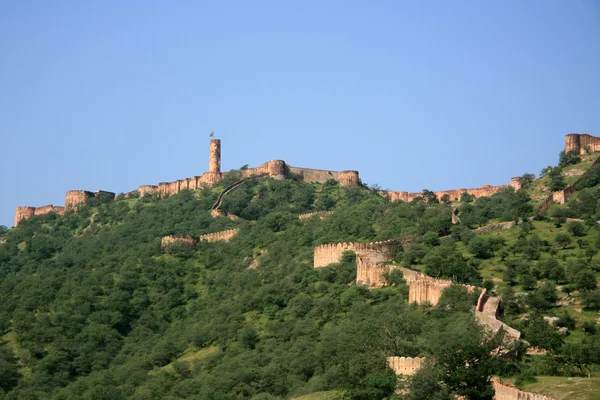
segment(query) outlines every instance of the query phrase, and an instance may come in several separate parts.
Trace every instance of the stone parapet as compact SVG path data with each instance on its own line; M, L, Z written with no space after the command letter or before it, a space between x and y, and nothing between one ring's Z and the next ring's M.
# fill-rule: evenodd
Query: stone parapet
M326 217L334 213L332 212L334 211L319 211L315 212L299 214L297 218L301 221L305 221L318 216L320 220L322 220Z
M573 151L579 154L585 154L589 152L593 152L600 151L600 137L596 137L588 134L567 134L565 137L565 152L569 152Z
M423 365L425 361L425 357L399 357L396 356L392 357L387 357L386 361L388 366L398 375L412 375Z
M180 247L178 248L184 247L195 248L198 241L197 237L186 235L171 235L162 237L161 242L161 247L165 253L170 253L173 247Z
M494 400L555 400L551 398L544 395L527 392L522 391L517 388L508 385L503 383L499 378L492 379L492 384L495 391Z
M199 236L199 240L202 241L214 242L219 241L228 241L239 233L240 228L235 228L233 229L227 230L203 235Z
M325 244L317 246L313 249L314 259L314 268L324 267L330 264L339 262L344 251L354 251L359 256L372 263L387 262L392 260L392 252L395 240L368 243L348 242L332 244Z

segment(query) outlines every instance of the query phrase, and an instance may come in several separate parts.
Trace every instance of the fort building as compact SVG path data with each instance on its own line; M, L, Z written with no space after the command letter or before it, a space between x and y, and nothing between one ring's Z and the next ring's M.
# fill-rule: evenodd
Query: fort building
M596 137L588 134L577 134L574 133L565 135L565 152L570 152L572 151L578 154L587 154L585 153L600 151L600 137Z
M358 171L352 170L337 171L295 167L288 164L282 160L271 160L257 167L241 170L242 177L246 178L264 176L274 179L283 179L288 176L292 175L303 182L311 182L324 183L330 180L335 180L342 186L359 186L361 183ZM161 196L174 195L185 189L193 190L211 186L223 179L223 174L221 170L221 139L211 138L209 148L209 160L208 171L200 175L169 182L161 182L156 185L142 185L136 190L125 195L131 195L136 191L139 195L156 194ZM83 190L69 190L66 195L64 207L49 205L41 207L20 206L16 208L14 227L18 226L19 222L35 215L39 215L51 212L62 214L67 210L76 210L83 204L87 204L90 199L97 196L114 196L114 193L101 191L91 192ZM450 201L458 201L464 192L475 197L490 196L509 187L513 187L516 191L521 188L521 184L518 178L512 178L509 184L496 186L484 185L480 188L464 189L456 189L433 192L440 201L445 194ZM568 134L565 138L565 151L576 151L582 154L589 151L600 151L600 138L585 134ZM409 202L422 195L422 193L397 191L380 191L379 193L392 201L402 201Z

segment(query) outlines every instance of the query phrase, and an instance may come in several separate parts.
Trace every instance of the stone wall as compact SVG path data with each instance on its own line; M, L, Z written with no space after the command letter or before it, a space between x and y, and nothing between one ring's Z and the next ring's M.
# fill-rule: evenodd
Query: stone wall
M522 391L512 386L504 384L501 380L497 379L493 379L492 384L495 391L494 399L497 400L553 400L553 399L544 395L531 393Z
M500 312L501 302L499 297L491 297L487 294L487 290L483 289L478 299L475 312L476 319L482 324L490 328L494 334L503 333L505 340L512 341L520 339L520 332L497 319Z
M315 212L299 214L297 218L301 221L306 221L314 217L318 216L320 220L322 220L326 217L334 213L332 212L334 211L319 211Z
M451 280L438 279L427 277L427 279L418 279L409 284L409 303L414 303L421 304L427 302L433 305L437 304L444 290L453 284Z
M162 237L161 242L161 247L165 252L169 253L171 248L175 246L180 247L186 247L195 248L198 241L198 238L192 236L186 235L170 235L168 236Z
M593 161L593 162L590 168L573 183L568 185L564 190L552 192L542 203L538 208L538 212L545 212L551 205L556 203L561 204L567 201L570 197L576 190L576 188L580 181L587 178L589 176L591 168L599 164L600 162L600 156Z
M228 241L239 233L240 228L236 228L227 230L214 233L206 234L199 236L199 240L202 241L214 242L219 241Z
M447 194L451 201L458 201L463 193L468 193L476 198L483 197L488 197L509 187L513 187L516 191L521 188L521 184L518 178L511 178L510 184L496 186L484 185L480 188L464 188L433 192L440 201L443 195ZM422 192L385 191L378 192L383 196L388 198L392 202L399 201L410 202L417 197L422 196Z
M70 190L66 192L65 203L65 209L69 210L72 209L77 209L80 204L85 204L89 198L93 197L94 193L89 191L81 190Z
M314 268L324 267L330 264L339 262L344 251L354 251L359 256L372 263L389 262L392 258L392 253L395 240L366 243L354 243L350 242L346 243L326 244L316 246L313 251L314 257Z
M565 137L565 152L575 151L579 154L584 154L590 152L600 151L600 137L596 137L588 134L567 134Z
M426 358L422 357L387 357L386 361L388 366L398 375L413 375L423 364Z

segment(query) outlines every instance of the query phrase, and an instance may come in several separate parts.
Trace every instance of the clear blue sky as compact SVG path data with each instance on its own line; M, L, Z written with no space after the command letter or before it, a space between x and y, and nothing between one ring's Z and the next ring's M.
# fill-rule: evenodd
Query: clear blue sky
M437 190L507 183L510 177L529 172L538 173L545 166L556 163L566 132L600 134L600 3L596 1L234 1L4 1L0 1L0 101L1 169L0 224L12 226L15 206L63 205L67 189L130 191L142 184L154 184L202 174L208 167L208 133L213 129L222 140L222 169L227 170L279 158L295 166L340 170L357 169L366 183L394 190Z

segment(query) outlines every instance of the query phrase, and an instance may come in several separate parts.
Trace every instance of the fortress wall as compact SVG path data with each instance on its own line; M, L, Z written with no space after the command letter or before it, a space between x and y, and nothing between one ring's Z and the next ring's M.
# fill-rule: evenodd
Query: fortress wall
M222 174L217 172L206 172L198 178L197 183L198 186L202 186L202 184L207 184L205 185L211 186L215 183L219 182L222 178Z
M188 247L195 248L199 239L192 236L186 235L170 235L162 238L161 241L161 247L165 252L169 252L169 247L174 245L181 247Z
M288 166L289 172L294 174L301 178L302 181L308 183L313 182L324 183L331 179L339 181L339 172L335 171L322 170L303 168Z
M158 186L152 185L141 185L143 186L139 186L138 191L141 197L147 194L153 194L158 192Z
M392 253L393 249L394 241L381 241L383 242L361 243L353 243L354 251L361 257L372 263L377 263L388 262L392 260Z
M475 312L475 316L478 322L490 328L495 335L500 332L504 333L505 340L510 341L518 340L520 337L520 332L497 319L500 311L501 302L499 297L490 297L488 294L486 289L483 290L479 297Z
M308 220L313 217L318 216L320 220L322 220L326 217L333 214L333 211L320 211L316 212L307 213L299 214L298 217L299 221L304 221Z
M464 188L433 192L440 201L445 194L449 195L450 201L456 201L460 200L461 195L465 192L477 198L482 197L488 197L510 186L516 190L520 189L521 185L517 178L511 178L511 183L508 185L500 185L498 186L484 185L480 188ZM392 202L398 201L411 202L417 197L422 196L422 192L385 191L380 191L379 194L388 198Z
M94 193L88 191L80 190L71 190L66 192L65 205L65 209L69 210L70 209L77 209L80 204L85 204L89 198L93 197Z
M422 357L387 357L386 361L388 366L397 374L408 375L413 375L423 364L426 358Z
M251 168L244 170L242 170L243 175L241 175L245 178L258 175L269 174L269 162L267 162L255 168Z
M600 151L600 137L596 137L588 134L566 134L565 137L565 152L575 151L579 154L586 154L589 149L591 152Z
M544 395L527 392L522 391L514 387L505 384L500 380L496 378L492 380L492 384L495 391L494 400L553 400L553 399Z
M14 227L17 227L22 220L31 218L31 217L35 215L35 207L23 206L18 206L16 209L15 216Z
M206 234L199 236L199 240L202 241L214 242L219 241L228 241L239 233L240 228L236 228L227 230L214 233Z
M60 206L46 205L47 206L37 207L35 208L34 215L39 215L46 214L52 212L53 212L59 215L63 215L64 213L64 207Z
M314 259L314 268L318 268L327 266L334 263L338 263L343 252L347 250L354 251L354 243L337 243L335 244L326 244L320 245L315 247L313 251Z
M338 175L338 178L341 186L359 186L360 184L359 174L358 171L348 170L346 171L340 171Z
M409 303L417 302L415 303L420 304L428 302L433 305L437 304L442 294L443 290L450 286L453 283L449 280L445 280L426 277L428 279L418 279L410 284L409 289Z
M357 270L356 285L365 285L371 287L382 287L385 283L381 275L387 272L392 268L388 265L382 264L373 264L365 260L361 257L357 257Z
M485 225L485 226L472 230L472 232L477 233L485 233L494 231L499 230L507 230L515 226L515 222L513 221L507 221L509 222L504 222Z
M170 195L174 195L180 192L180 183L179 181L175 181L173 182L160 182L158 186L159 193L163 196Z

